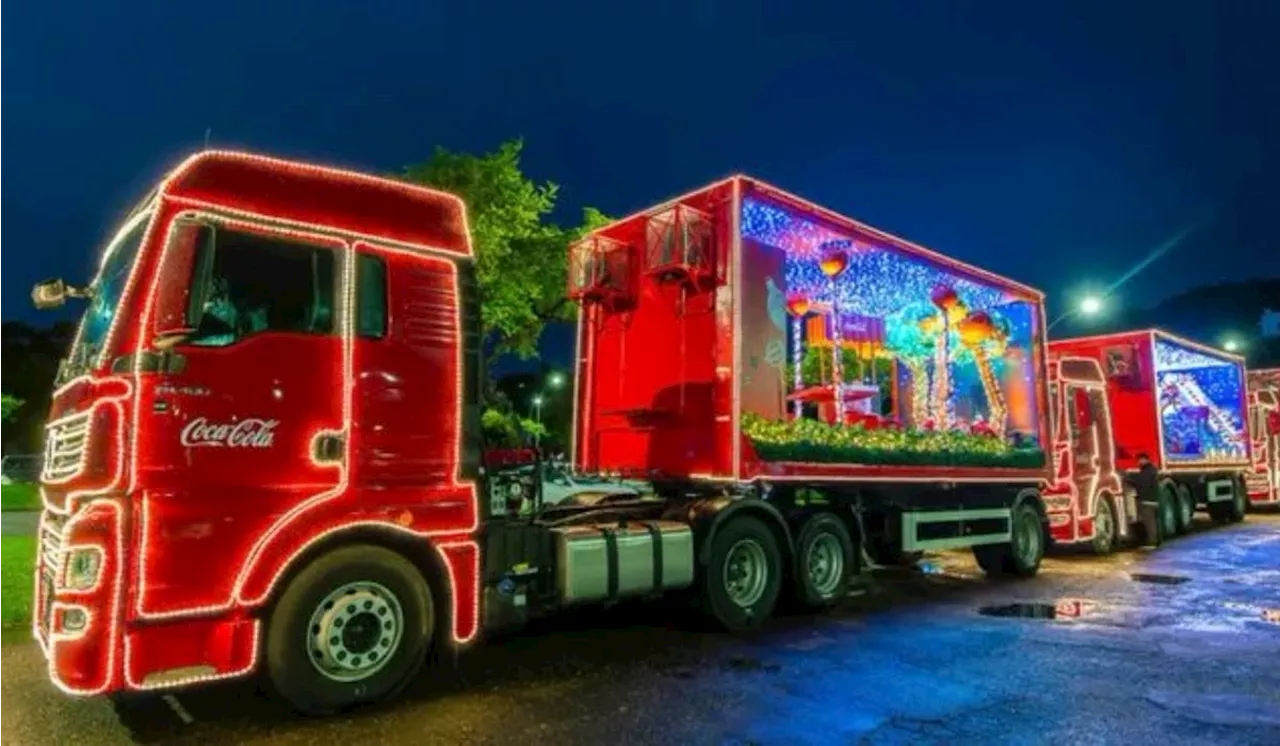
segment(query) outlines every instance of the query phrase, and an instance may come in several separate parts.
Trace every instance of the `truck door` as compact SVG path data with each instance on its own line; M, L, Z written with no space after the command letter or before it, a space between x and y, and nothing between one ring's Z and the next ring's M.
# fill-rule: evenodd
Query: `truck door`
M1098 460L1099 441L1097 431L1097 419L1090 393L1086 388L1079 386L1067 386L1067 403L1072 447L1069 456L1071 467L1071 478L1075 486L1077 498L1073 510L1079 527L1081 520L1092 519L1092 498L1097 486L1099 465Z
M154 303L157 346L170 348L156 359L154 375L142 377L138 418L139 464L153 488L143 495L137 609L142 615L221 605L229 602L236 579L250 552L288 511L312 499L336 494L345 482L344 441L347 427L349 343L342 331L343 243L330 238L205 217L195 220L179 219L170 231Z

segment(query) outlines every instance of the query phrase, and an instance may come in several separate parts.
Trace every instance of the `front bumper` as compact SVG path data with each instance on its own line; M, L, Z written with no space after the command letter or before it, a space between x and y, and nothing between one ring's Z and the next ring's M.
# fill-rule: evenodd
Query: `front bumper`
M51 681L66 693L77 695L101 694L119 688L120 614L124 525L122 505L114 499L101 498L88 502L73 515L67 516L46 510L41 519L35 583L33 634L45 653ZM75 587L68 583L67 559L74 552L99 552L96 575Z

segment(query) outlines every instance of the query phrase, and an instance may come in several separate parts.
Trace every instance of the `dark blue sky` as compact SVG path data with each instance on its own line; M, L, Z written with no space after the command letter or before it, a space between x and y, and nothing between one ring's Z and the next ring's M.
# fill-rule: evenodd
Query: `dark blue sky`
M212 130L212 143L384 171L427 157L435 145L478 151L516 134L527 138L526 171L561 183L566 221L585 203L619 215L740 169L885 229L1044 289L1058 299L1082 285L1104 285L1191 221L1211 217L1210 223L1124 288L1121 303L1142 305L1203 282L1280 273L1280 48L1273 43L1280 2L935 1L798 3L559 0L553 3L303 2L76 2L9 6L3 39L4 318L30 317L27 289L44 275L85 279L112 224L159 174Z

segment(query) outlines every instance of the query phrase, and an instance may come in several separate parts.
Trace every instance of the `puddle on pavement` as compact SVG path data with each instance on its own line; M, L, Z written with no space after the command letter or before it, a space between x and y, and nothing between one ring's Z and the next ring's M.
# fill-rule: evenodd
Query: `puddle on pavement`
M1070 620L1079 619L1092 613L1097 609L1097 603L1085 600L1072 599L1059 601L1055 603L1019 603L985 606L978 609L979 614L995 617L1052 620Z
M1166 585L1177 585L1189 582L1190 578L1182 576L1162 574L1142 573L1130 573L1131 580L1137 582Z

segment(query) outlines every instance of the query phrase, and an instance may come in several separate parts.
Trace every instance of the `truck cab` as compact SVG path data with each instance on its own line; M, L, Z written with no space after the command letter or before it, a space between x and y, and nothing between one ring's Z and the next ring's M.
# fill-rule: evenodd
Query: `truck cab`
M1049 363L1050 410L1052 418L1053 478L1043 489L1051 536L1057 544L1087 543L1099 554L1108 554L1125 538L1136 515L1132 500L1126 498L1124 485L1116 465L1111 416L1106 397L1106 380L1098 363L1093 359L1065 356L1051 356Z
M1249 429L1252 446L1252 467L1245 477L1250 505L1257 507L1280 505L1280 368L1248 370Z
M385 600L396 579L346 584L354 612L326 600L311 623L317 633L368 627L362 638L296 648L339 681L381 665L380 650L408 638L409 625L439 625L453 642L467 642L477 633L479 551L472 537L480 519L475 493L479 467L478 310L465 208L455 196L390 180L237 153L203 152L184 161L135 209L107 244L97 277L82 291L55 280L35 286L37 306L57 305L69 296L87 297L87 307L53 395L47 428L34 633L48 657L51 679L66 692L79 694L152 689L234 676L254 670L268 644L262 609L338 536L375 533L420 547L408 555L428 580L448 588L451 607L435 610Z

